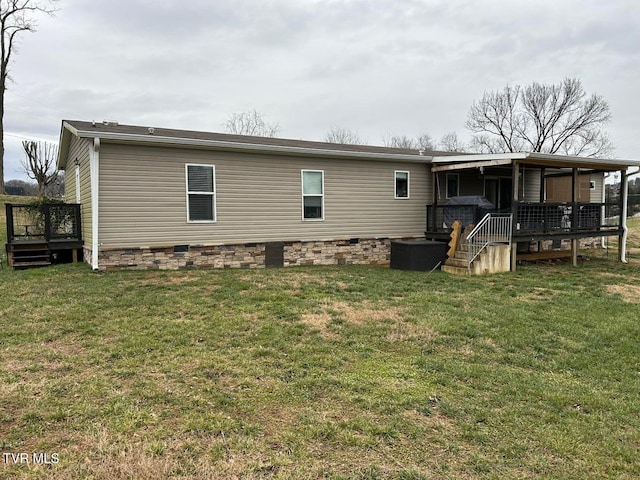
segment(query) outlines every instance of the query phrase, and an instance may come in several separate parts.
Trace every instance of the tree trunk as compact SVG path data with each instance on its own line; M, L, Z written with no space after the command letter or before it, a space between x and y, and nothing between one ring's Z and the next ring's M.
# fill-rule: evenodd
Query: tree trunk
M4 163L4 119L3 121L4 113L4 103L5 83L3 78L1 82L0 89L0 196L5 194Z
M4 83L5 80L4 75L0 81L0 195L5 195L4 186L4 88L5 84Z

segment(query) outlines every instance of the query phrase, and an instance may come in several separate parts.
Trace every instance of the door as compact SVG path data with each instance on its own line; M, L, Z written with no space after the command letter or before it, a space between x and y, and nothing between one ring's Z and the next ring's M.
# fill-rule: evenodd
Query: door
M484 196L493 204L497 210L507 210L511 208L512 198L512 186L511 179L507 177L503 178L485 178L484 183Z
M496 209L499 209L499 182L497 178L485 178L484 183L484 194L485 198L494 205Z
M511 178L500 178L499 181L499 210L507 210L511 209L513 197L512 181Z

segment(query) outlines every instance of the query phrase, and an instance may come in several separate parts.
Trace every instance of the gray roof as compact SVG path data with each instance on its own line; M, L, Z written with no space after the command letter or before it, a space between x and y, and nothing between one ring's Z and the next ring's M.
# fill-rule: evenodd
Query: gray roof
M352 152L388 155L403 155L431 157L435 155L443 156L451 155L455 153L428 150L421 153L414 149L396 148L377 146L362 145L340 144L312 141L219 133L172 129L157 127L122 125L115 122L92 122L72 120L63 120L63 130L69 126L74 134L83 137L93 137L117 139L123 140L137 138L147 138L151 141L155 139L172 139L179 143L183 141L209 142L213 144L229 144L292 148L296 149L320 150L338 152Z
M598 159L536 153L473 154L455 152L445 152L429 150L421 151L410 149L363 145L340 144L312 141L183 130L144 126L122 125L115 122L92 122L63 119L58 160L58 167L64 169L71 135L75 135L82 138L99 138L101 142L107 142L188 147L233 151L241 151L266 154L296 155L350 159L361 159L423 163L450 164L451 167L436 167L443 170L456 169L455 164L460 164L458 168L465 168L473 162L503 162L519 161L527 164L612 170L627 166L640 166L640 162L635 160L622 160Z

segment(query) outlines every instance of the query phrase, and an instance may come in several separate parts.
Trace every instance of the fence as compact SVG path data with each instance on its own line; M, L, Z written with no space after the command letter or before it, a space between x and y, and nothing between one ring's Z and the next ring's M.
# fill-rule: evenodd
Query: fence
M44 203L40 204L26 205L6 204L7 234L7 243L11 244L20 242L39 241L49 242L59 240L72 240L81 241L80 204L75 204Z

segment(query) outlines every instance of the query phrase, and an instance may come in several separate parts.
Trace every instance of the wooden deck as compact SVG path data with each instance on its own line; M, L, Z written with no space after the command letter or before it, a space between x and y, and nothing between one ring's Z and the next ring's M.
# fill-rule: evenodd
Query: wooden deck
M7 254L7 261L9 266L16 269L47 266L56 263L76 262L82 257L83 245L81 233L80 204L44 203L33 205L26 205L6 204L7 228L7 243L5 247Z

